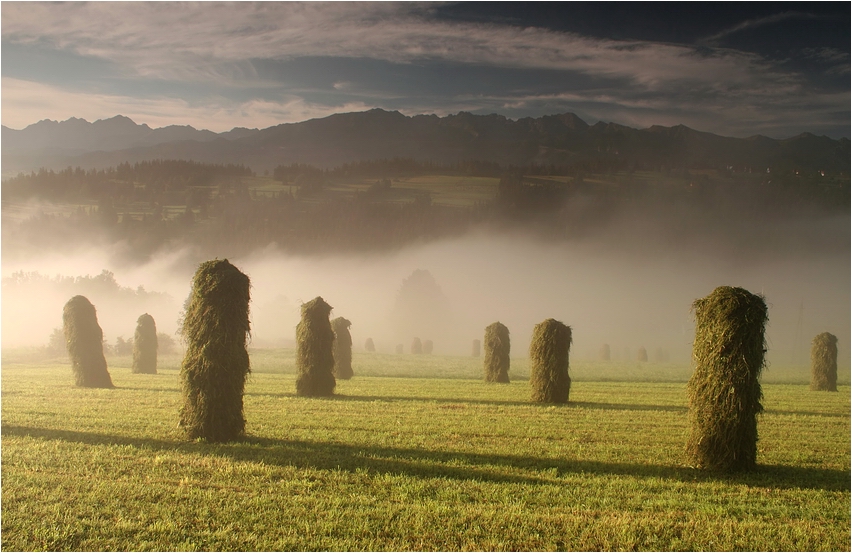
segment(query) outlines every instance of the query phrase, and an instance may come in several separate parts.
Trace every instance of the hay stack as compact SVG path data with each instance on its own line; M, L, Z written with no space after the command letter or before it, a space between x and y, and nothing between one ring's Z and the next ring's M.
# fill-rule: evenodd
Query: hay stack
M403 344L397 344L395 350L396 354L403 354L404 352L404 348Z
M311 397L332 396L336 383L333 371L335 366L333 351L334 333L328 318L332 308L320 296L301 305L301 320L297 327L297 354L296 363L298 372L296 382L297 395Z
M568 401L571 380L568 374L570 349L572 342L572 332L570 327L553 319L548 319L535 326L530 346L531 368L530 382L532 387L532 401L550 403L564 403Z
M422 346L423 354L430 355L432 354L433 350L433 344L432 340L424 340Z
M692 305L696 322L696 334L693 349L694 372L687 386L691 430L687 444L687 453L693 465L702 468L726 471L748 470L756 465L757 443L757 415L763 411L759 377L764 365L765 344L764 333L768 312L764 298L742 289L724 286L716 289L708 296L697 300Z
M500 322L496 322L486 327L484 336L485 350L484 365L485 381L490 382L509 383L508 371L510 367L510 338L508 328Z
M413 354L422 354L423 350L421 341L419 337L415 337L412 341L410 348L410 352Z
M599 351L599 359L602 361L611 361L611 350L609 344L603 344Z
M643 345L638 349L637 354L637 361L640 362L648 362L648 354L646 349Z
M151 315L146 313L137 318L137 326L134 334L132 360L132 372L140 374L157 374L157 365L158 339L155 321Z
M480 357L481 351L481 344L480 340L476 339L474 339L472 343L472 357L476 358Z
M67 349L71 362L76 385L81 387L104 388L114 388L107 366L103 351L103 333L97 319L96 309L85 296L78 295L71 298L65 305L63 311L63 331Z
M813 339L811 353L811 380L810 389L816 391L837 391L837 337L830 333L825 332L818 335Z
M353 375L352 363L352 339L349 330L351 322L343 317L339 317L332 320L331 324L334 335L334 345L333 349L334 363L333 375L337 378L345 380L351 379Z
M190 439L202 438L214 442L232 441L244 434L243 396L246 379L251 369L246 344L250 331L249 315L250 279L226 259L209 261L200 264L194 276L192 290L188 299L181 331L187 347L181 368L183 402L180 423Z
M375 346L373 341L372 338L367 338L365 342L365 351L370 352L375 352Z

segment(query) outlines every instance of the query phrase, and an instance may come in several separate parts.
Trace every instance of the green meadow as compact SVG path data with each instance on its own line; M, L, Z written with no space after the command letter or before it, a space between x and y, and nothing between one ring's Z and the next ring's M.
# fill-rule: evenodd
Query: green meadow
M4 352L2 366L2 549L13 550L850 550L850 387L846 376L838 393L810 392L803 376L769 369L763 386L765 413L759 418L758 470L725 476L687 467L683 452L688 431L685 366L578 362L571 370L573 381L568 405L530 404L527 361L513 358L510 384L486 384L480 380L481 358L354 353L354 379L338 382L334 398L310 399L295 396L294 350L251 350L252 372L245 390L246 437L237 443L215 444L186 440L177 425L180 395L179 356L162 357L158 375L131 375L129 357L108 358L115 390L75 389L68 361Z

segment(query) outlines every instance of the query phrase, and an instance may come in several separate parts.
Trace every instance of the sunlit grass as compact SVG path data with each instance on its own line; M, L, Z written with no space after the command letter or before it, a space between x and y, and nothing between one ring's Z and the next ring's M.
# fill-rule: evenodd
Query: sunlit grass
M294 372L284 364L291 350L256 350L245 396L247 436L243 442L216 445L185 441L176 423L180 399L177 355L161 359L159 375L134 375L120 357L111 360L114 390L75 389L69 365L14 363L4 356L2 380L2 548L9 550L549 550L553 549L848 550L850 541L850 389L844 385L838 393L810 392L805 385L765 384L765 414L760 417L759 468L755 473L727 476L700 473L683 464L687 425L684 382L612 382L575 379L568 406L529 404L529 383L519 378L507 385L487 384L455 373L481 369L481 360L432 356L356 354L355 379L339 382L334 399L297 398ZM398 370L398 376L368 376Z

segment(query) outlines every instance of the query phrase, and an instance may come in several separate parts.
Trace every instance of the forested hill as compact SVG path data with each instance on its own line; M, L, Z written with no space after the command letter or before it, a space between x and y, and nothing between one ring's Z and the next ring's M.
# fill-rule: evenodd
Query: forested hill
M539 165L590 171L611 170L707 169L820 171L848 174L850 163L850 142L846 137L838 140L807 133L781 140L758 136L743 138L724 137L680 126L639 129L602 121L590 126L572 113L513 120L495 114L483 116L462 112L444 117L433 115L407 116L374 108L367 112L345 113L298 123L278 125L261 130L237 129L220 135L187 127L148 128L121 117L91 124L81 120L41 123L17 132L3 128L3 173L7 176L42 168L58 170L68 166L99 169L154 159L182 159L208 163L244 165L257 172L270 171L280 165L299 163L325 168L367 160L401 158L442 164L474 161L520 166Z

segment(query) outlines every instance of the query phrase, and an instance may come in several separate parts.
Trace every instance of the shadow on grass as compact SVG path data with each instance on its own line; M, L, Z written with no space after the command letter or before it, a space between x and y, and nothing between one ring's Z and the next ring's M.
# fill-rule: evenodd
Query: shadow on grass
M511 455L473 453L297 440L286 440L249 436L240 441L222 444L145 438L133 438L88 432L48 429L4 424L1 430L4 437L20 436L93 445L120 445L155 451L176 451L201 455L225 456L241 462L262 462L270 465L348 471L364 470L375 473L400 474L423 478L437 478L525 484L562 484L557 478L566 475L614 475L697 483L716 482L782 489L814 489L832 491L850 491L850 471L777 465L758 465L757 469L748 473L720 474L677 466L530 457Z
M335 394L331 396L306 398L291 392L262 393L258 392L246 392L245 396L258 396L280 398L295 398L326 401L385 402L419 402L441 404L467 404L501 406L526 406L544 408L554 407L562 409L572 409L576 408L604 410L649 411L659 411L686 412L687 408L683 406L640 404L626 404L570 401L564 404L538 403L530 401L488 400L469 398L459 398L412 396L360 395Z

